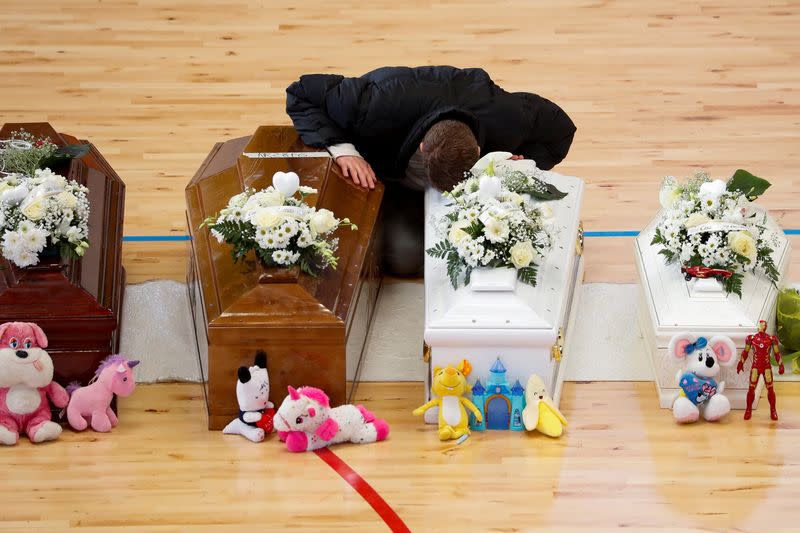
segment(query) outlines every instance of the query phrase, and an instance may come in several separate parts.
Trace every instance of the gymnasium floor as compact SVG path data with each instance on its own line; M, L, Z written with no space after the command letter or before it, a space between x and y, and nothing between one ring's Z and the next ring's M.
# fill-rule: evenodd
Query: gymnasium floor
M3 122L49 121L59 130L92 140L127 183L125 234L130 237L185 236L183 187L216 141L250 134L259 124L289 124L283 110L284 88L304 72L333 72L355 75L382 65L448 64L484 67L505 89L533 91L559 102L580 128L567 161L555 170L587 180L583 219L588 232L640 230L657 210L657 185L664 174L686 175L699 167L725 179L739 166L771 180L774 188L762 199L785 229L800 229L800 142L800 47L798 2L680 1L660 3L568 0L556 3L517 1L308 2L163 0L9 2L0 9L0 113ZM377 445L337 447L334 453L373 487L399 518L380 506L390 523L417 531L613 528L738 529L794 528L800 491L800 387L785 383L778 388L781 422L769 423L763 409L746 425L736 412L722 424L701 428L676 427L657 406L652 384L568 383L561 406L572 423L565 438L550 441L533 434L476 435L461 446L439 444L434 431L409 415L422 396L422 384L363 384L356 395L393 424L389 441ZM335 470L314 454L290 455L273 441L260 445L206 431L199 385L146 385L121 404L121 427L110 435L65 433L60 444L0 450L0 529L189 531L222 530L258 525L270 530L386 530L385 522ZM124 244L124 260L131 283L154 279L184 279L185 242L146 239ZM587 282L635 282L630 237L591 237L586 243ZM800 282L800 256L796 251L790 278ZM800 249L800 236L791 236L795 250Z

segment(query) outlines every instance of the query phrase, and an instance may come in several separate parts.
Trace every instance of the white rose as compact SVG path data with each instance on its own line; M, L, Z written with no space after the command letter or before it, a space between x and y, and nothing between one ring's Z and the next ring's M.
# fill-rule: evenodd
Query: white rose
M312 215L309 221L309 225L312 231L317 234L324 234L329 232L336 228L339 223L332 212L326 209L321 209Z
M232 197L229 201L228 206L231 207L243 207L248 198L247 194L243 192Z
M261 228L272 228L277 226L282 223L284 219L281 214L273 210L267 208L263 208L254 212L251 218L252 223Z
M517 269L524 268L530 265L534 256L534 249L530 241L526 241L522 242L518 242L510 248L511 261Z
M22 214L31 220L37 221L44 217L45 211L45 202L43 198L37 198L29 202L25 202L21 210Z
M684 225L687 229L695 227L710 222L711 220L708 216L703 213L695 212L688 217L684 223Z
M251 199L260 206L265 207L280 206L284 204L284 197L281 192L271 188L268 188L254 195ZM251 204L249 200L247 204Z
M451 227L448 238L452 244L458 245L464 238L468 238L469 234L462 229L470 225L469 221L463 220L454 223Z
M35 170L34 177L35 181L47 184L48 187L57 188L62 188L66 186L67 181L65 177L55 173L49 168L39 169Z
M77 198L71 193L66 191L59 193L56 197L58 202L64 206L69 209L74 209L77 204Z
M752 235L747 231L740 231L736 232L733 232L728 235L728 243L731 249L738 254L747 258L752 263L754 263L757 257L757 247L756 242Z

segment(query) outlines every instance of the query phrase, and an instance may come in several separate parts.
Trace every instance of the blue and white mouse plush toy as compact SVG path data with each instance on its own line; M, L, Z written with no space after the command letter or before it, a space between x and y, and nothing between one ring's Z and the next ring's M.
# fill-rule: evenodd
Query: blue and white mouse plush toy
M253 442L260 442L264 440L266 434L273 432L274 404L268 400L270 389L267 368L267 356L265 352L259 350L255 356L254 365L250 367L243 366L238 369L238 378L236 390L239 407L239 416L228 424L223 430L223 434L236 434L241 435Z
M691 423L697 421L701 416L708 421L716 421L727 415L731 408L728 398L722 394L725 387L725 382L717 383L716 378L722 368L730 366L736 361L736 345L728 336L718 335L709 338L704 336L697 337L688 333L683 333L673 336L667 350L677 359L684 362L685 368L676 373L676 383L680 391L673 405L673 415L677 423Z

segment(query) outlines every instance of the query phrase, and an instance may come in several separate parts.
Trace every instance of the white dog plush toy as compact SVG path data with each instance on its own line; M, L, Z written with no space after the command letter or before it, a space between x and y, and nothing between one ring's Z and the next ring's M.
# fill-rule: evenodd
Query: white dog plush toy
M268 400L270 389L267 368L267 356L265 352L259 350L255 357L254 366L248 367L243 366L238 369L238 379L236 389L240 412L238 417L229 423L222 431L226 434L238 434L254 442L260 442L264 440L266 434L273 431L274 404Z
M715 379L722 367L731 366L736 360L736 346L729 337L720 335L712 337L696 337L688 333L681 333L671 339L668 350L677 359L686 361L685 369L677 371L676 380L680 392L673 405L673 416L678 423L691 423L697 421L701 414L707 421L716 421L727 415L731 408L728 398L723 395L725 382L717 383Z

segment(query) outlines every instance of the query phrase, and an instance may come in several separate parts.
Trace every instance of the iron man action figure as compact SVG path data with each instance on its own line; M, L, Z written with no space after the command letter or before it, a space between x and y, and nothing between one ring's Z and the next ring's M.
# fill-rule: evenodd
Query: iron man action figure
M760 376L764 375L764 381L768 391L768 398L770 406L770 415L772 420L779 420L776 408L776 397L773 387L773 377L770 353L774 350L776 360L778 364L778 372L782 375L785 371L780 352L778 338L770 335L766 332L767 322L762 319L759 323L759 333L746 337L746 344L737 367L737 373L741 373L744 369L744 364L752 347L754 353L749 382L749 388L746 399L746 409L744 415L744 420L749 420L752 415L752 405L755 398L755 390Z

